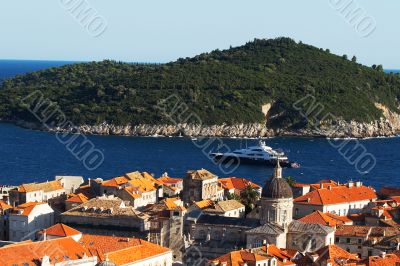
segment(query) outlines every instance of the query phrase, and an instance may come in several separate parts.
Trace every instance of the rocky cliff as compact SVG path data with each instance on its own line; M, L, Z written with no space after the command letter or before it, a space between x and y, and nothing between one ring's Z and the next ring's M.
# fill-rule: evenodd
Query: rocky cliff
M142 124L140 125L127 125L123 126L110 124L104 122L98 125L84 125L64 127L47 127L43 125L21 121L16 122L17 125L27 128L55 132L60 132L81 133L87 135L112 135L135 136L178 136L195 137L199 136L212 137L247 137L251 138L262 137L285 136L321 137L340 138L370 138L368 137L394 136L400 133L400 114L391 111L382 104L376 103L375 106L382 111L382 117L378 120L368 123L362 123L354 121L348 122L343 120L329 121L324 122L306 129L295 130L283 129L272 129L263 124L258 123L229 125L225 124L219 125L203 125L185 124L167 125L169 124L155 125ZM269 109L268 105L265 109Z

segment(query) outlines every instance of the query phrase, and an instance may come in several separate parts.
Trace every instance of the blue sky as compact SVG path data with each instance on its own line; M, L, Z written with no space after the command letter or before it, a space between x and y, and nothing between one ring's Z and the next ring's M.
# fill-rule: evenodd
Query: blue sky
M81 60L93 60L112 59L124 61L155 62L166 62L182 57L191 56L218 48L222 49L243 44L254 38L272 38L280 36L287 36L319 47L328 48L336 54L356 55L359 62L369 65L382 63L385 68L400 68L400 36L399 19L400 1L396 0L379 1L367 0L309 0L305 1L283 0L270 1L266 0L239 1L235 0L203 0L199 1L183 0L147 0L143 1L125 0L42 0L38 1L13 0L0 2L0 58L5 59ZM106 23L107 27L100 36L94 37L75 19L74 14L64 8L68 1L86 1ZM365 38L340 11L336 10L341 1L348 2L359 8L365 18L373 19L375 30Z

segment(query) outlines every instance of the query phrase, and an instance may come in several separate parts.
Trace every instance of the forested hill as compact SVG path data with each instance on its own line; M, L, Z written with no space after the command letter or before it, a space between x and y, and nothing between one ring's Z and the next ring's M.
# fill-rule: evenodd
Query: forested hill
M97 124L105 121L116 125L137 124L160 124L171 123L156 106L159 101L173 94L179 95L186 104L208 125L265 122L265 116L261 111L261 106L269 102L273 105L269 112L268 126L279 128L304 128L308 125L292 104L310 92L324 108L325 112L329 112L346 120L353 120L364 122L375 120L383 114L375 107L375 103L383 104L396 112L400 95L400 79L398 74L385 74L381 66L367 67L357 63L355 57L339 56L332 54L327 50L296 42L288 38L279 38L268 40L255 40L242 46L221 51L217 50L211 52L165 64L132 64L110 61L83 63L54 68L15 77L4 82L0 91L0 119L13 121L17 120L36 121L20 100L34 90L41 90L48 98L57 103L70 120L76 124Z

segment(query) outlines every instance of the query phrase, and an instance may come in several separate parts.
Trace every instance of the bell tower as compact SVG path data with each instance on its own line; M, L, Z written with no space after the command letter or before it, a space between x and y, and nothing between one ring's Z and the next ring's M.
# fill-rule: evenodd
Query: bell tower
M282 169L280 165L279 160L277 160L277 164L274 170L274 174L265 184L262 190L261 203L260 224L272 223L276 224L285 228L292 222L293 218L293 196L292 189L284 178L282 178Z

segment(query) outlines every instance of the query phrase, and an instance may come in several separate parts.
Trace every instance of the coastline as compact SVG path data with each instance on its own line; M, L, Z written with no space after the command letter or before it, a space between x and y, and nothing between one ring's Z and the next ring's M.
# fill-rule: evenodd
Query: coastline
M272 129L268 128L263 124L209 125L177 124L179 125L152 125L148 124L132 125L127 125L123 126L108 124L104 122L98 125L81 125L77 127L62 128L58 127L49 128L37 123L22 121L0 121L2 123L9 123L25 129L36 130L55 133L65 133L74 134L79 133L85 135L115 136L138 137L185 137L190 138L203 137L212 138L251 139L281 137L312 138L341 139L359 139L392 138L397 137L400 132L400 128L395 127L388 121L382 120L369 123L361 123L340 121L335 123L335 126L323 124L320 128L292 130L282 129Z

